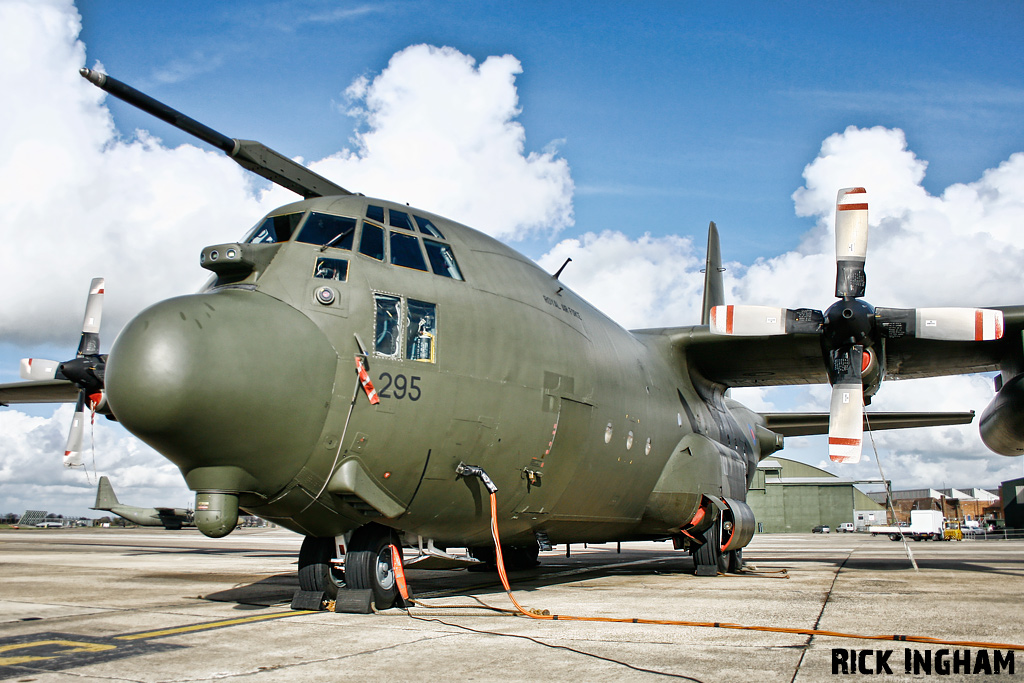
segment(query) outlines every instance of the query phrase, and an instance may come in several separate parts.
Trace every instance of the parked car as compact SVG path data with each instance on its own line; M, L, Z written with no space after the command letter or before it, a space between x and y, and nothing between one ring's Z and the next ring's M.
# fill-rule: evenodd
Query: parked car
M812 533L821 533L826 534L830 533L830 527L826 525L818 525L812 528Z
M846 522L848 523L843 523L838 526L837 532L846 533L854 533L856 530L854 523L850 522Z

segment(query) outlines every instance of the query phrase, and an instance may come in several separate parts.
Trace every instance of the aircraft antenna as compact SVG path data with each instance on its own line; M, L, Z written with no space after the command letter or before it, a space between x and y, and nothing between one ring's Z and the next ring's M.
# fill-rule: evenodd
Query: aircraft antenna
M558 280L561 274L568 264L572 261L572 257L567 257L562 265L556 272L553 276L553 280L554 279Z

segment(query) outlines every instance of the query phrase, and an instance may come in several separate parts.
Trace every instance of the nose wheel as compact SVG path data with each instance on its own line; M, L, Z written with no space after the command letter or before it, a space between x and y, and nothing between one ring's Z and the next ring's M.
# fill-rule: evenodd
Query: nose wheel
M355 589L370 589L373 593L375 606L378 610L391 608L398 598L398 590L395 573L392 563L390 545L401 547L397 534L393 530L381 525L371 523L357 529L350 539L345 565L347 587Z
M298 574L300 589L304 591L324 592L330 600L336 599L339 590L345 588L345 574L341 566L332 562L336 555L335 546L336 540L332 537L319 537L307 536L303 541L299 554L299 569Z

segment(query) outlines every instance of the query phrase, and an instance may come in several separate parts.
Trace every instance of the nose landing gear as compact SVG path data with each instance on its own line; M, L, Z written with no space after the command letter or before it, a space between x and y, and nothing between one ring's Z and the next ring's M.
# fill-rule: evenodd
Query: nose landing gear
M344 569L335 560L340 557L342 551L333 537L319 537L307 536L303 542L299 555L299 578L300 590L323 592L328 600L337 600L340 592L349 589L368 589L372 591L374 607L379 610L388 609L396 603L399 594L390 551L391 544L401 547L398 536L393 530L378 524L372 523L359 528L352 534L344 555Z

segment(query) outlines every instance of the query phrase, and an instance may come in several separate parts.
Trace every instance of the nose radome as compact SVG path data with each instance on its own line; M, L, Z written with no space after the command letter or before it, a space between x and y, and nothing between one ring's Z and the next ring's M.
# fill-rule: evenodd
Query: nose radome
M295 309L264 294L242 290L227 290L166 300L142 312L125 327L111 348L106 368L106 393L112 413L127 429L179 466L192 488L231 489L230 482L196 486L189 472L238 471L238 490L258 490L266 495L285 485L304 464L318 440L329 408L338 356L327 339L308 318Z

